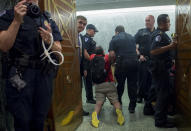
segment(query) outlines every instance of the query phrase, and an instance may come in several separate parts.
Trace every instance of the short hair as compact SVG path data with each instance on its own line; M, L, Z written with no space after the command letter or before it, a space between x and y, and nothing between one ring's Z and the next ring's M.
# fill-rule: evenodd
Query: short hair
M153 19L155 22L155 17L153 15L149 15L146 17L149 17Z
M157 19L157 24L160 25L162 23L166 23L167 22L167 18L170 16L167 14L160 14Z
M79 15L78 17L77 15L77 20L79 20L79 19L87 21L87 18L85 16Z
M104 51L102 47L103 46L97 46L95 50L95 54L98 55L104 55Z
M115 28L115 32L120 32L118 33L122 32L125 32L124 26L120 25L119 25Z

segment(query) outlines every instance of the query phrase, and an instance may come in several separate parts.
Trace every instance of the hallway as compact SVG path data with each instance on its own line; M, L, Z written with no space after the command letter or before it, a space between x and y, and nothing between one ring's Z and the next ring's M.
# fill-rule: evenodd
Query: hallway
M121 126L118 125L116 121L116 117L114 109L110 104L108 100L106 100L106 102L103 107L99 119L100 119L100 123L99 128L95 129L97 128L92 127L90 123L91 119L91 115L83 117L83 121L82 123L77 130L78 131L179 131L175 128L171 129L157 128L154 126L154 120L152 116L144 116L143 113L142 114L144 104L139 104L138 102L135 112L135 114L130 114L128 110L128 106L129 100L127 92L127 87L124 92L123 101L123 111L126 120L125 125ZM85 90L85 88L83 88L83 106L85 110L91 113L94 109L94 105L86 103Z

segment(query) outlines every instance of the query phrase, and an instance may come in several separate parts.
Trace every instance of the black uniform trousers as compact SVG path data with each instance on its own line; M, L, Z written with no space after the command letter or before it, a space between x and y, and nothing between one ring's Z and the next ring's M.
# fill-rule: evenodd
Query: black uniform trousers
M152 83L150 88L148 92L148 96L145 103L145 108L152 108L152 102L155 101L156 101L156 91L157 83L155 79L152 79ZM152 75L151 76L152 78Z
M92 85L92 78L90 69L87 69L87 75L88 76L84 77L84 81L86 93L86 96L87 100L93 100L93 96Z
M51 74L43 75L41 71L37 69L33 69L27 68L22 74L23 80L27 83L26 87L22 89L19 91L13 86L9 80L9 78L6 82L6 87L7 103L8 111L10 111L14 117L14 123L15 131L43 131L44 129L44 123L48 113L51 102L52 92L54 74ZM10 70L8 78L9 77L10 78L16 74L16 69L17 68L13 67Z
M138 97L141 98L145 98L143 99L147 100L149 94L148 93L151 87L152 79L151 73L149 72L148 67L148 63L147 61L145 62L141 62L139 63L138 78Z
M122 97L124 90L125 82L127 78L128 92L128 93L130 101L129 105L129 109L134 109L136 107L137 95L137 75L138 67L137 69L138 65L137 60L126 60L128 61L124 61L118 66L116 66L115 72L115 76L118 83L117 88L119 101L122 105Z
M152 77L153 79L156 83L156 98L155 115L155 125L159 125L164 124L167 120L168 107L169 99L170 90L169 71L167 70L163 72L162 72L159 74L158 75L153 73L152 76L154 77Z

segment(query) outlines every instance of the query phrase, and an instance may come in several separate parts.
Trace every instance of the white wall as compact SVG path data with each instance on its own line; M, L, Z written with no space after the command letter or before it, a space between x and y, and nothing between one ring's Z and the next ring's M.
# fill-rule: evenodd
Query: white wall
M139 30L137 29L144 28L145 26L145 18L146 16L152 14L157 20L157 16L164 13L169 14L171 22L171 27L169 32L167 32L170 36L170 34L175 32L175 6L173 5L171 6L163 6L145 7L131 8L121 9L103 10L85 11L77 12L77 15L82 15L86 16L88 20L88 24L93 24L98 28L99 32L95 35L94 39L97 43L97 45L102 45L102 46L106 52L108 49L109 43L111 39L114 34L115 27L118 25L123 25L125 28L126 32L131 34L133 35ZM157 25L155 22L155 27L157 27ZM84 31L83 34L85 33Z

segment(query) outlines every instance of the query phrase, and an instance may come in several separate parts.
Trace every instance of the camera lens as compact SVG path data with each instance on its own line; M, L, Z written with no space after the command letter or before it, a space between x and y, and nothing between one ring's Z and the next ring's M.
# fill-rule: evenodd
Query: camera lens
M39 7L36 5L31 5L31 8L30 9L32 14L37 15L39 15L40 11Z

